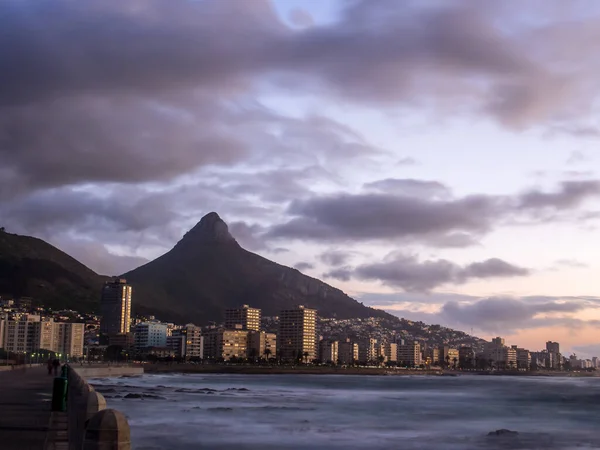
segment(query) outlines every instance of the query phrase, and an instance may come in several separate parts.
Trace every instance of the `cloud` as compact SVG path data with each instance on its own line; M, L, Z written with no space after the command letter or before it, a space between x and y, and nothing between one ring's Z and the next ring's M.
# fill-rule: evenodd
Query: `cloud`
M323 274L323 278L333 278L342 281L348 281L352 279L354 272L353 268L349 266L343 266L345 267L335 268Z
M419 197L435 199L442 199L451 197L448 187L439 182L413 179L395 179L389 178L365 184L364 189L388 193L394 193L414 197Z
M358 295L359 299L370 306L382 308L395 315L413 320L421 320L430 324L440 324L457 329L472 328L486 334L508 334L529 329L560 327L575 330L585 327L595 327L600 325L600 321L583 319L574 317L578 312L591 309L600 310L600 298L589 296L528 296L518 297L496 296L484 298L462 294L442 292L421 293L417 292L395 292L385 294L365 293Z
M294 267L295 268L300 271L305 271L310 269L314 269L314 265L310 263L306 262L299 262L295 264Z
M560 184L559 189L555 192L544 192L537 190L531 190L520 195L519 200L519 207L523 209L534 209L549 208L557 210L562 210L577 207L586 199L600 194L600 181L596 180L583 180L581 181L565 181Z
M84 264L99 274L111 276L116 276L125 273L138 267L148 262L148 259L142 257L125 255L119 255L111 252L102 244L95 242L78 239L64 239L64 238L55 243L60 249Z
M340 250L329 250L319 255L319 259L326 264L330 266L339 266L345 264L352 255L351 252L344 251Z
M581 151L577 150L572 152L571 153L567 159L566 162L567 165L573 165L584 162L588 161L590 159Z
M589 264L578 261L574 259L560 259L556 261L555 261L554 265L557 266L567 267L574 268L588 268Z
M438 182L414 180L384 180L367 184L368 189L376 188L376 192L366 192L354 194L340 193L317 196L292 202L287 212L293 217L285 223L275 225L265 233L268 238L291 238L330 241L410 239L434 246L449 247L467 246L476 244L478 236L488 233L501 221L513 218L535 219L542 213L548 211L555 213L575 209L586 200L600 195L600 180L563 181L553 193L534 189L511 196L474 195L456 198L436 198L434 192L451 192ZM389 189L401 191L391 193Z
M345 280L352 278L370 281L378 281L393 287L399 287L409 292L429 291L439 286L449 284L460 284L472 279L484 279L498 277L506 277L525 276L531 273L528 269L512 265L502 260L494 258L464 266L460 266L444 259L421 261L414 255L395 254L390 256L383 262L360 265L353 269L345 268L327 273L327 277Z
M564 302L558 301L536 302L528 302L521 299L495 297L480 300L471 304L461 304L455 301L447 302L441 309L440 314L457 323L469 326L475 326L492 330L499 330L503 328L513 330L520 327L531 326L536 323L534 319L538 314L553 313L574 313L584 309L588 306L584 302L570 301ZM546 325L550 325L553 319L544 319Z

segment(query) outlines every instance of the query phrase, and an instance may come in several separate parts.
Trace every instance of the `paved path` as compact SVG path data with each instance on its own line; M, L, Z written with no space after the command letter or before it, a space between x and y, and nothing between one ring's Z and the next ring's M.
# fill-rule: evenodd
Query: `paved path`
M38 368L18 369L10 371L0 371L0 449L5 450L42 450L48 429L50 419L52 383L54 376L48 376L45 367L36 367Z

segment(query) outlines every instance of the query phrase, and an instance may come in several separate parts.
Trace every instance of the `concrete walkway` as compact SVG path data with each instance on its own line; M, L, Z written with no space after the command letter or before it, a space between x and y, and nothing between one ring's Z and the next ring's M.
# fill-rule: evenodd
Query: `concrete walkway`
M50 417L53 376L48 376L45 368L41 367L23 369L17 369L9 371L0 371L0 449L5 450L42 450L47 433Z

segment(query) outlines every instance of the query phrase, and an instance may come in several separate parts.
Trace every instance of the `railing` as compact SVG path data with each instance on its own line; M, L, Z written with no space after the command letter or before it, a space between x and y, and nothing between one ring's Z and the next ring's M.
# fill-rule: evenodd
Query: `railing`
M69 365L67 373L68 381L67 406L69 450L131 450L130 430L128 422L123 413L113 409L107 409L103 395L95 391L91 385Z

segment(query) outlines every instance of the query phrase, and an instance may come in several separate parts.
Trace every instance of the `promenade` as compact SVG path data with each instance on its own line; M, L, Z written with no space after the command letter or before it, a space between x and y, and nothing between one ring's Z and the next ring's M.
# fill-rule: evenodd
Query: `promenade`
M35 367L31 368L0 371L0 449L5 450L42 450L47 433L50 417L53 376L48 376L45 367Z

